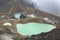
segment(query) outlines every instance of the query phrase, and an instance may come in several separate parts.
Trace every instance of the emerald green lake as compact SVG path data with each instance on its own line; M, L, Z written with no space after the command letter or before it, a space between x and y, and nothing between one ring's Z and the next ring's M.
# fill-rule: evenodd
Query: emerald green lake
M49 24L40 23L30 22L32 23L20 24L15 25L17 26L17 30L19 34L26 35L31 35L36 34L34 35L44 32L48 32L57 27L54 26Z

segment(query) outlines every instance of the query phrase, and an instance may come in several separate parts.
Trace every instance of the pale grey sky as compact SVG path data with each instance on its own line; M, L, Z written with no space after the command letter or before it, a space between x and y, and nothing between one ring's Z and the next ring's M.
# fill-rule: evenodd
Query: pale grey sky
M36 3L35 9L36 8L46 12L55 14L56 15L60 16L60 0L35 0L30 0L30 2L27 3L31 3L31 1L33 2Z

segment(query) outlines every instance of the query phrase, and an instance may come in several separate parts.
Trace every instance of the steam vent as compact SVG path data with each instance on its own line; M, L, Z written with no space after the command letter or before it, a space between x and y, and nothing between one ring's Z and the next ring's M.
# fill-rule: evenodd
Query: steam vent
M0 40L60 40L60 17L49 13L44 11L42 11L38 9L35 7L36 5L34 2L26 0L0 0ZM32 3L29 3L30 2Z

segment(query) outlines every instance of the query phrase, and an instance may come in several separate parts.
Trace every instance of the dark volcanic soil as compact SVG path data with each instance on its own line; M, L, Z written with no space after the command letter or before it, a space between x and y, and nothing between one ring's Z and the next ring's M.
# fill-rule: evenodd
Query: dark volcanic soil
M7 39L14 40L60 40L60 17L58 17L54 15L46 13L47 12L40 11L34 8L26 3L21 1L22 0L15 1L17 0L1 0L0 5L0 40L9 40ZM42 20L43 19L45 18L46 18L50 19L53 23L56 23L54 24L57 28L47 33L42 33L37 35L33 35L30 37L26 37L26 38L23 36L19 34L14 30L16 30L16 26L14 26L18 23L25 23L35 21L33 22L38 22L49 23ZM13 14L16 12L19 12L23 15L25 16L29 14L33 14L32 13L36 15L38 17L34 19L33 18L27 19L25 18L18 20L14 18L13 18ZM6 22L10 22L13 26L9 27L11 26L1 26ZM5 17L1 18L1 15L5 15ZM14 32L10 30L13 29L14 31ZM13 21L11 20L13 19ZM40 18L41 18L41 19L40 20ZM51 24L51 23L50 22L50 24Z
M55 29L51 31L46 33L42 33L37 35L33 35L30 37L25 38L25 40L60 40L60 29L58 28Z

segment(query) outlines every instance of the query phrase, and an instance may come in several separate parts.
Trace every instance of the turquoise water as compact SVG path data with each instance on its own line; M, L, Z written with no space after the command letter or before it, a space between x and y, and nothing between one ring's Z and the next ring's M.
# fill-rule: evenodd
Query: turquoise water
M14 16L16 18L20 18L21 14L19 13L15 13Z
M22 24L18 24L16 25L17 27L18 34L19 33L23 35L29 35L38 34L42 32L47 32L55 28L53 25L45 24L41 23L37 23L31 22L32 23Z

